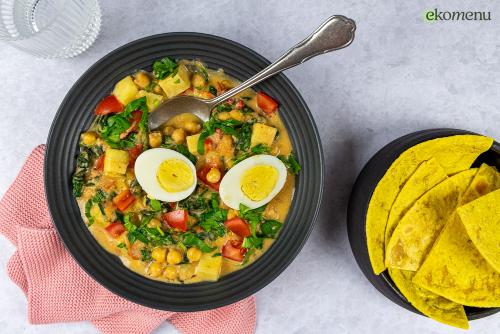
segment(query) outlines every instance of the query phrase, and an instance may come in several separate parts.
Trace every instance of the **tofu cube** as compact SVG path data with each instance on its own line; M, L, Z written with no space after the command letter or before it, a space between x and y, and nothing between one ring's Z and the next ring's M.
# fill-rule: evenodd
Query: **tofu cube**
M199 134L188 136L186 138L187 144L189 152L195 155L199 154L198 153L197 150L198 140L199 142L200 133L197 133Z
M251 143L251 148L259 144L263 144L267 146L271 146L275 138L277 132L276 128L259 123L254 123L252 130Z
M104 164L104 174L108 176L112 176L125 175L129 161L129 154L127 151L115 149L108 148L105 153Z
M135 100L138 93L138 89L133 81L132 76L127 76L118 82L115 86L113 91L113 95L117 98L119 102L125 106L132 101Z
M222 256L213 257L213 253L203 253L198 264L196 269L196 273L197 277L203 280L210 281L217 281L220 275L222 263Z
M189 71L187 69L185 65L181 65L177 68L177 72L173 76L171 75L163 79L158 82L159 86L161 87L168 98L171 98L178 95L183 92L191 86Z

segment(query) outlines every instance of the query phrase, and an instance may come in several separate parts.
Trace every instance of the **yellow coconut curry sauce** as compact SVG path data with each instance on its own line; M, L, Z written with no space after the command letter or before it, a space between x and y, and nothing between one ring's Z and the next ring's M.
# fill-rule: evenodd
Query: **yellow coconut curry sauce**
M287 131L278 114L278 103L264 93L247 90L217 106L206 123L187 111L171 120L159 131L149 131L147 124L148 117L162 101L180 95L190 95L207 99L223 93L238 84L221 70L209 70L200 61L174 60L167 57L153 63L153 72L139 71L119 81L111 94L98 103L95 111L96 119L88 130L81 134L80 150L73 179L73 192L79 205L83 219L92 234L103 248L119 257L125 266L137 273L152 279L174 283L191 283L203 281L217 281L220 277L249 265L264 253L274 242L288 213L293 196L296 174L300 172L300 164L296 161Z

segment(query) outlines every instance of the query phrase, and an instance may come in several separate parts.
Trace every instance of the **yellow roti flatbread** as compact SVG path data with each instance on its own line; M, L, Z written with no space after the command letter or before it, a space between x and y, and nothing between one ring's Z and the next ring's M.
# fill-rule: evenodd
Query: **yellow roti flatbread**
M468 321L463 306L453 302L430 291L416 285L411 281L416 272L389 268L389 274L400 291L414 307L425 315L437 321L456 327L464 329L468 329ZM386 241L388 241L394 229L399 221L413 204L417 200L424 194L442 181L447 179L447 174L434 158L427 161L423 162L405 184L395 201L390 213L388 224L386 230Z
M413 283L431 291L457 303L469 306L482 307L500 307L500 273L487 263L470 240L457 212L455 211L422 265L413 278ZM461 204L469 202L500 187L500 179L496 170L483 164L461 200Z
M500 189L493 192L470 203L458 209L458 213L470 239L471 239L475 246L488 263L500 274ZM497 188L500 188L499 184Z
M446 172L436 159L432 158L419 165L417 169L404 185L397 197L390 211L386 228L385 237L386 249L395 228L404 215L418 199L428 191L441 182L448 178Z
M431 318L442 323L467 330L469 327L467 318L463 306L457 303L451 301L432 292L418 286L412 283L412 279L416 272L389 268L389 273L392 279L400 291L416 309Z
M389 243L387 250L387 266L404 270L416 271L420 266L430 250L434 242L450 217L457 207L460 199L470 184L478 169L471 169L459 173L445 180L430 190L417 201L406 214L396 227Z
M385 232L390 210L401 188L421 163L434 157L439 164L443 167L448 175L454 174L468 169L477 158L481 154L489 149L493 143L493 139L486 137L474 135L461 135L434 139L417 145L404 152L391 166L378 184L372 196L367 213L366 224L366 230L367 244L370 260L375 274L379 274L385 270Z

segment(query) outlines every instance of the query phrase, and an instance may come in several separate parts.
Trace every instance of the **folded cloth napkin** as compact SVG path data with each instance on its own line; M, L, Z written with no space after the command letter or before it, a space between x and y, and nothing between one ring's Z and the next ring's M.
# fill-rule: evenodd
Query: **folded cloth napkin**
M76 321L90 321L103 333L149 333L166 320L173 324L181 333L191 334L198 333L254 333L256 318L255 298L251 297L234 304L213 310L193 313L180 313L161 311L134 304L110 292L96 282L84 272L65 249L52 224L47 207L43 184L43 165L45 146L40 144L30 155L16 179L0 202L0 233L6 236L18 248L7 264L8 275L24 292L28 301L28 318L31 323L36 324Z

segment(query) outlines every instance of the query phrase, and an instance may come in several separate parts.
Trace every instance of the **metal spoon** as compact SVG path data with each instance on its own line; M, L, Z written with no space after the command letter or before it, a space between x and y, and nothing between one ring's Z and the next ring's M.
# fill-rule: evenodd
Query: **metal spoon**
M191 96L180 96L167 100L159 106L149 117L149 125L150 129L156 129L175 116L188 112L194 114L203 120L208 120L214 107L218 104L246 89L274 75L294 66L298 65L315 56L346 47L352 43L356 26L354 21L343 16L335 15L328 19L308 37L287 51L284 55L264 69L249 79L221 95L209 100L202 99Z

